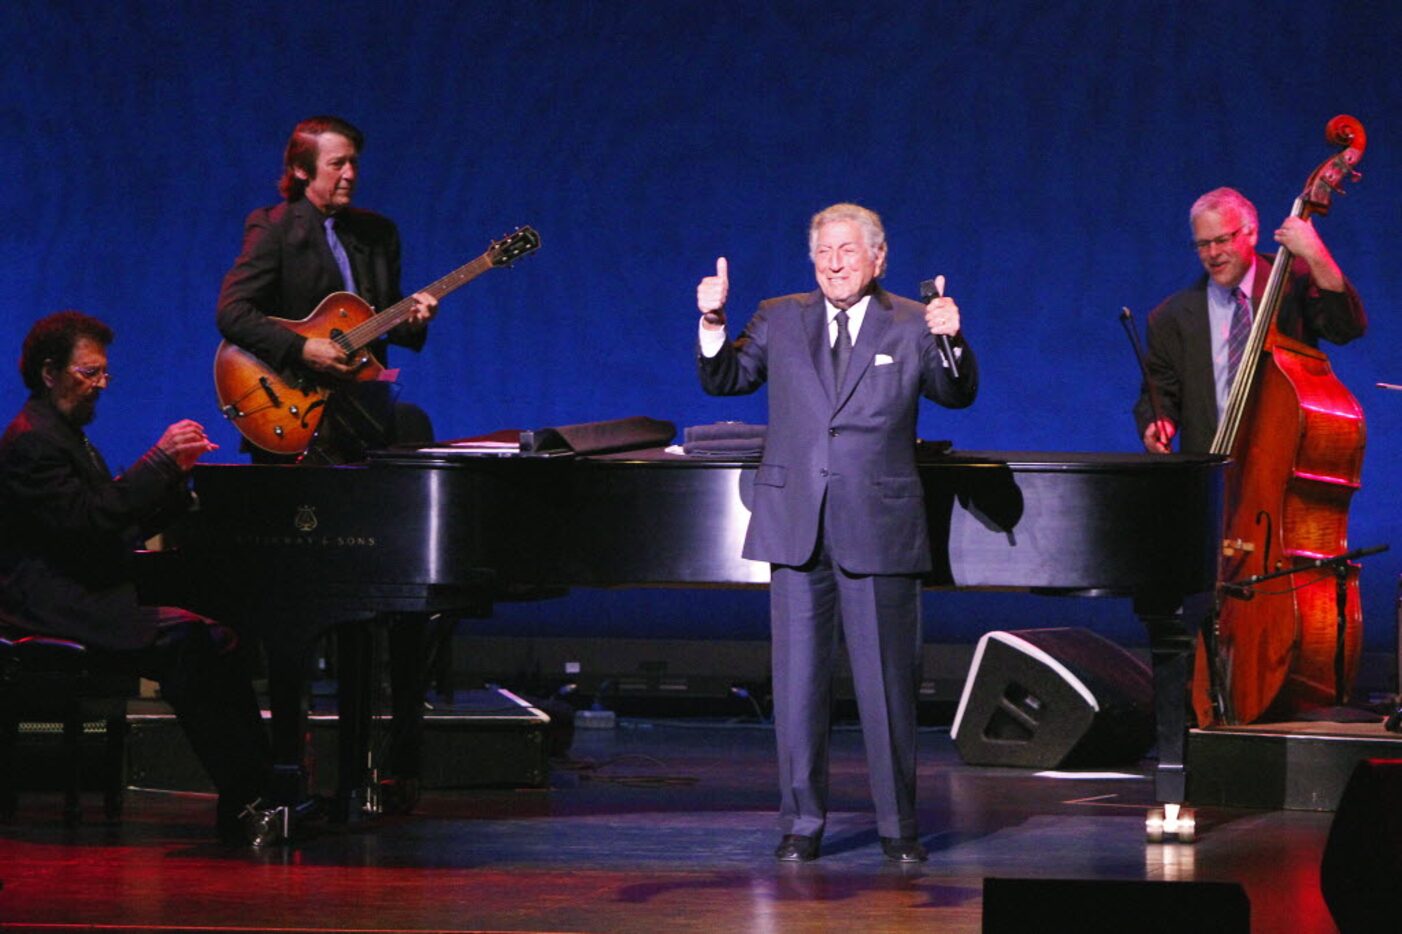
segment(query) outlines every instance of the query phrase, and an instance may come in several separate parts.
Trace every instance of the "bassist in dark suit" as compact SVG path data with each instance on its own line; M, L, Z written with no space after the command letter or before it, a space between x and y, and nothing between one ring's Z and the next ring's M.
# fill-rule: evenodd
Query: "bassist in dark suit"
M1143 446L1151 453L1168 453L1176 437L1183 453L1209 452L1235 373L1231 350L1235 305L1241 300L1241 327L1248 328L1270 272L1272 257L1255 253L1259 230L1257 211L1250 201L1232 188L1218 188L1201 196L1189 210L1193 244L1205 274L1194 286L1169 296L1148 316L1148 368L1163 407L1162 422L1155 422L1147 384L1133 409ZM1363 334L1367 321L1361 301L1310 222L1289 216L1273 234L1295 257L1276 324L1282 334L1315 346L1322 338L1341 345Z

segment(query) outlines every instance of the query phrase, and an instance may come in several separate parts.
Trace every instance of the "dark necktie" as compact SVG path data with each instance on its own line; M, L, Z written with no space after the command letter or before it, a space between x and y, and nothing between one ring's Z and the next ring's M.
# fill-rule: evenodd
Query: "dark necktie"
M1241 362L1251 329L1251 310L1250 301L1240 287L1234 287L1230 293L1234 303L1234 307L1230 323L1227 342L1228 358L1228 380L1229 384L1233 381Z
M110 473L105 462L95 447L85 435L82 436L82 442L86 453L96 469L103 475L110 477Z
M852 344L848 326L848 314L846 310L838 310L835 319L837 326L837 333L832 349L835 391L840 390L850 359L852 351Z
M335 231L336 218L332 216L325 219L324 223L328 245L342 276L346 292L355 292L355 284L348 258L342 244Z

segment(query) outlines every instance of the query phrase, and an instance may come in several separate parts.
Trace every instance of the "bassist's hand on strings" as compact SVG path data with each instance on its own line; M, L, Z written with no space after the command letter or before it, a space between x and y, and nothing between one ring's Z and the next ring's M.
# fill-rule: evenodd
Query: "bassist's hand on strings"
M1170 421L1166 419L1152 421L1146 426L1142 440L1145 449L1150 453L1168 454L1172 452L1172 441L1177 432L1176 426Z
M302 358L307 367L317 372L344 377L352 377L359 368L359 364L352 364L341 346L329 338L308 338L303 345Z

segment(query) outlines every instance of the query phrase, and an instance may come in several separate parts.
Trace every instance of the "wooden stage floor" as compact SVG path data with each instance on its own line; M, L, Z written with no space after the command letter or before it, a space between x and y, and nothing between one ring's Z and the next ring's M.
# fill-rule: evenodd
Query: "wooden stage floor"
M1198 843L1146 845L1142 819L1153 798L1147 764L1130 778L1043 779L1024 771L963 766L945 730L922 732L919 811L930 861L907 869L882 861L869 806L859 731L842 729L834 736L832 816L822 858L805 866L775 863L773 735L762 725L623 720L615 730L578 730L567 762L556 763L546 790L430 790L415 815L312 828L299 844L261 850L224 848L212 841L212 801L206 796L133 790L120 826L98 824L100 802L88 800L91 823L65 831L56 795L25 796L17 823L0 828L0 931L563 932L964 932L980 930L984 877L1240 882L1251 902L1253 932L1326 932L1335 930L1318 890L1319 866L1332 815L1323 812L1212 810L1200 813ZM1077 930L1075 919L1048 918L1045 930Z

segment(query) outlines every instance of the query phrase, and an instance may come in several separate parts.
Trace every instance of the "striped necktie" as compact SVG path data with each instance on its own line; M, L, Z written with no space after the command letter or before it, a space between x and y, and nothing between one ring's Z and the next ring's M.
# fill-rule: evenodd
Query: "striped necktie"
M1252 314L1250 301L1240 287L1234 287L1230 293L1234 303L1234 308L1230 323L1227 342L1228 358L1228 382L1233 381L1241 362L1251 329Z

